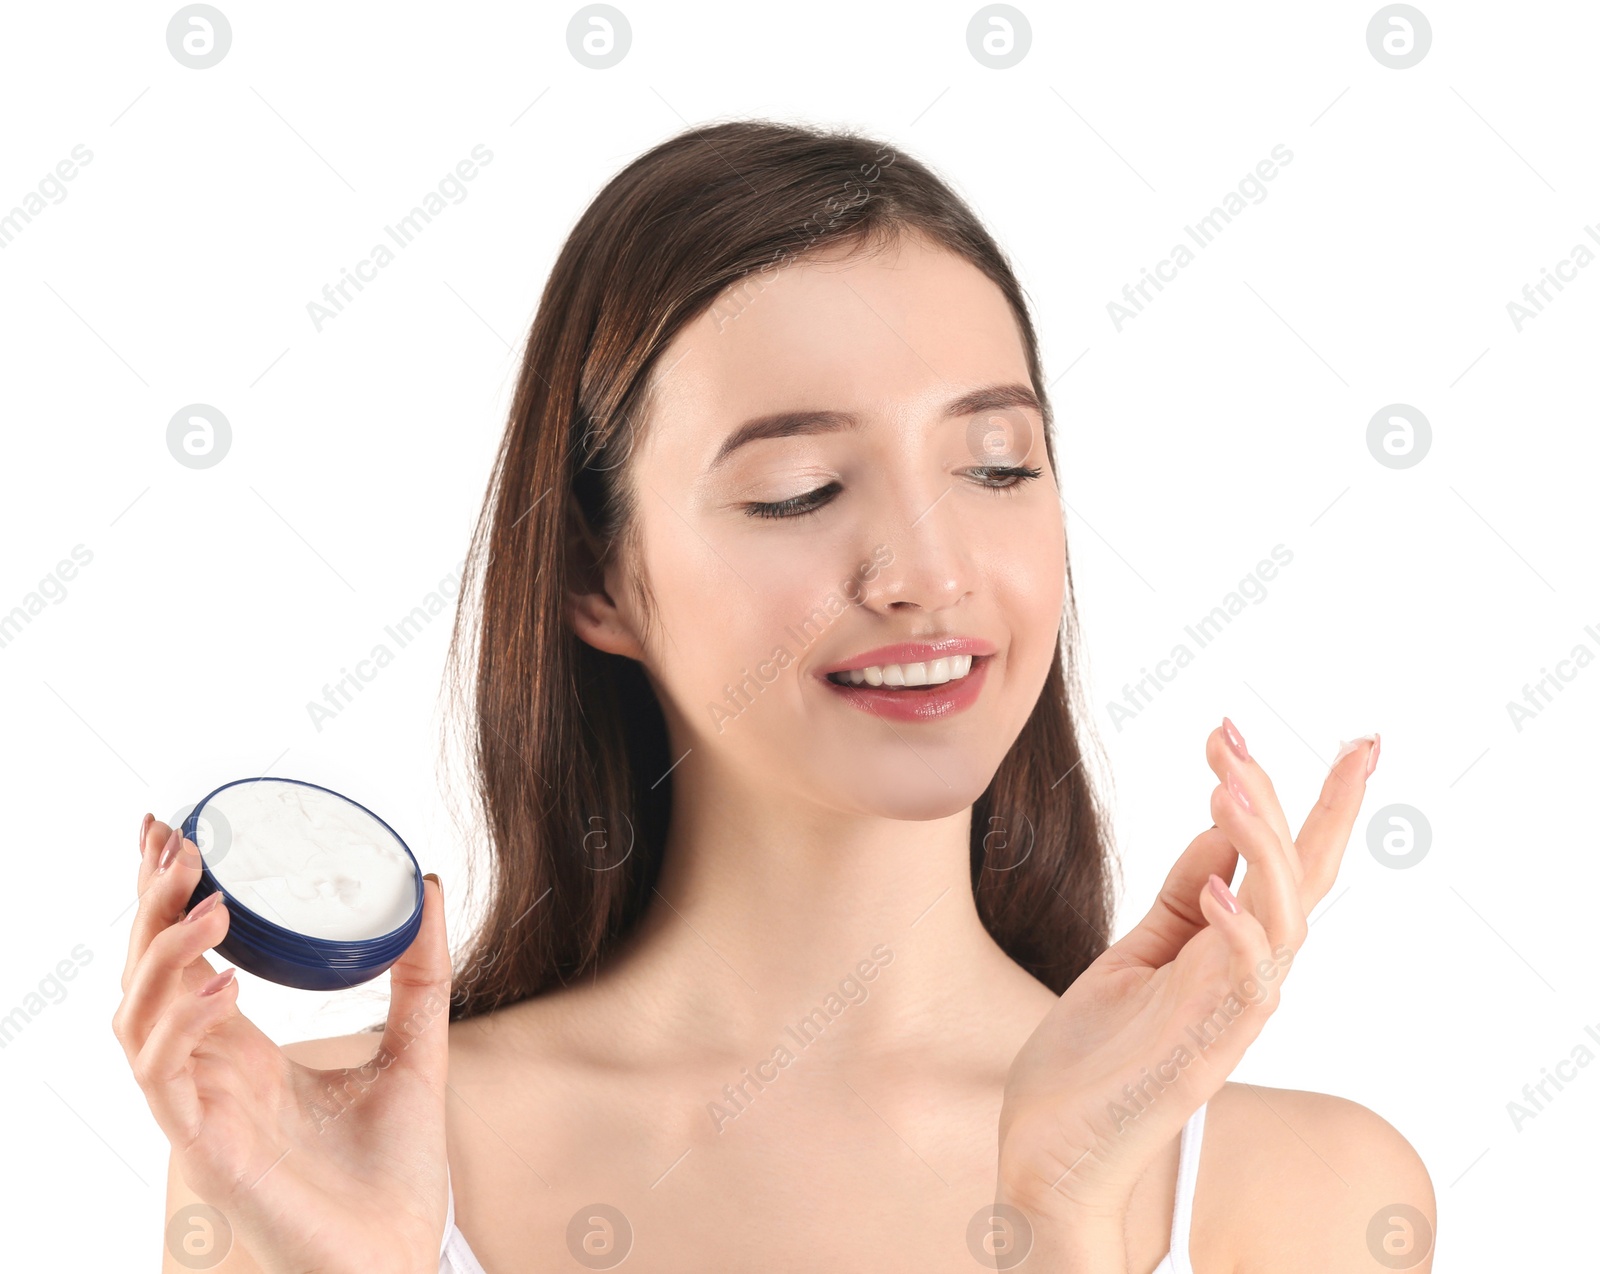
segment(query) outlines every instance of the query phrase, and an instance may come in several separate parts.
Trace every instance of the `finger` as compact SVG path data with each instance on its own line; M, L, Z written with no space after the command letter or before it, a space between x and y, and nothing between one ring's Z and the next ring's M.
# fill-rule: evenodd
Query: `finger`
M1277 958L1269 936L1261 925L1229 890L1220 877L1215 877L1199 890L1198 904L1209 924L1217 929L1227 941L1229 954L1225 994L1230 994L1243 1001L1264 1004L1269 1014L1278 1002L1277 988L1285 971L1283 962ZM1213 986L1209 993L1214 997L1219 989Z
M136 904L142 900L161 854L173 829L147 812L142 821L140 839L140 859L136 882ZM122 991L126 992L143 947L139 942L138 914L136 910L135 923L131 925L121 982Z
M1226 835L1215 824L1198 835L1173 864L1151 908L1136 926L1110 947L1127 961L1154 969L1173 961L1181 947L1206 923L1196 899L1211 873L1231 881L1239 855Z
M190 976L190 971L205 951L223 941L229 927L230 916L220 894L212 893L182 920L155 936L136 965L125 995L113 1019L113 1030L131 1060L141 1051L151 1030L173 1000L211 976L211 966L206 962Z
M201 874L200 856L194 844L182 836L181 829L172 828L158 849L152 849L149 863L141 868L141 886L138 906L130 933L128 955L123 974L123 990L127 989L140 958L156 935L176 922L187 905ZM152 823L151 835L163 824Z
M1217 824L1248 862L1246 881L1252 883L1242 905L1247 914L1253 914L1261 924L1273 946L1284 942L1297 951L1304 939L1306 923L1297 885L1276 832L1254 808L1237 777L1230 774L1227 781L1212 791L1211 808Z
M1382 740L1374 733L1368 742L1366 737L1356 740L1352 750L1336 759L1324 781L1318 800L1303 824L1296 842L1305 874L1303 884L1304 906L1308 912L1331 888L1364 796L1371 771L1375 768Z
M157 871L165 848L174 830L178 830L147 813L141 826L138 881L136 886L141 897ZM186 841L180 847L180 853L187 856L198 866L199 860L198 852L192 841Z
M1289 857L1295 878L1299 878L1300 866L1295 857L1293 841L1287 818L1269 776L1252 755L1236 725L1225 716L1222 725L1213 731L1207 740L1206 753L1208 763L1220 781L1225 782L1229 771L1237 774L1256 810L1274 830Z
M439 1093L442 1100L447 1060L449 1009L452 974L441 889L437 876L425 875L422 925L408 950L390 967L390 1006L382 1041L383 1054L396 1057L395 1065L414 1067L419 1073L437 1076Z
M197 989L183 992L166 1008L133 1060L133 1070L156 1121L174 1146L186 1146L200 1130L203 1112L194 1075L194 1053L208 1035L237 1011L238 981L229 968Z
M172 829L154 818L153 814L146 813L141 824L139 865L136 880L136 903L142 898L161 852ZM122 979L122 986L125 991L138 955L134 948L137 925L130 927L129 939Z

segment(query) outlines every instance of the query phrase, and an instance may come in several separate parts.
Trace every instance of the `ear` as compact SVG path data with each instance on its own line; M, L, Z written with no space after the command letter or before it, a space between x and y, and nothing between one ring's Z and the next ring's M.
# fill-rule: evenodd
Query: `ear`
M596 649L642 661L643 652L630 618L617 603L608 589L605 570L601 565L604 547L593 533L576 501L569 497L567 502L565 551L567 555L569 587L566 596L566 621L579 638Z

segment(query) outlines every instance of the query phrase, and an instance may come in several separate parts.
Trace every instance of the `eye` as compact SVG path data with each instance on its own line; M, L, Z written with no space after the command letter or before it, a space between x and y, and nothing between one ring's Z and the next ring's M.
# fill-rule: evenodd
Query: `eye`
M836 481L832 481L820 488L782 501L766 503L749 503L744 506L745 512L751 517L774 518L789 518L802 517L820 510L842 486Z
M799 518L820 511L842 487L839 482L833 481L817 489L782 501L748 503L742 507L748 516L763 518ZM1027 466L985 466L968 471L981 476L980 485L995 491L1016 491L1025 483L1042 476L1042 468Z
M1010 491L1019 490L1023 484L1042 476L1042 468L1027 466L989 466L976 469L970 472L987 475L991 479L1010 479L1002 483L992 480L981 483L995 490Z

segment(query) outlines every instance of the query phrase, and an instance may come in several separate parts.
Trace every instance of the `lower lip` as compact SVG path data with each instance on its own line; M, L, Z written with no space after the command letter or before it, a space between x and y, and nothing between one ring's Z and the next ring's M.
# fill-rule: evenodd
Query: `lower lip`
M896 721L921 722L936 720L964 711L975 702L982 688L991 656L975 656L967 676L937 686L904 690L883 689L866 684L845 686L823 677L824 685L852 706L876 716Z

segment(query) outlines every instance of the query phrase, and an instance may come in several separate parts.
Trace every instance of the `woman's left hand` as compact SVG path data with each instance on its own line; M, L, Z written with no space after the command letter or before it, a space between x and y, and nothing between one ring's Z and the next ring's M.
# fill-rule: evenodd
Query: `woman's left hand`
M1206 757L1219 782L1210 799L1215 826L1201 833L1175 862L1153 907L1138 926L1099 956L1060 998L1016 1056L1007 1078L1000 1122L998 1201L1021 1207L1033 1217L1059 1217L1073 1225L1117 1235L1135 1182L1199 1107L1219 1090L1278 1004L1280 984L1307 934L1307 915L1332 885L1361 803L1377 744L1359 740L1332 768L1298 836L1292 835L1268 775L1249 755L1236 729L1227 721L1207 738ZM1233 912L1224 899L1240 852L1249 865ZM1207 882L1220 876L1221 896Z

